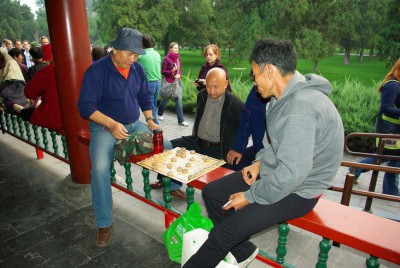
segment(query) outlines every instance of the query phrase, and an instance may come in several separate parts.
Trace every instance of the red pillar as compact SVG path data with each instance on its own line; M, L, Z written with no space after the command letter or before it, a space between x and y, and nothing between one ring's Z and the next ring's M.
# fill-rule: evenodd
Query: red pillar
M78 142L77 138L78 134L88 130L88 122L80 117L77 106L83 74L91 62L90 46L86 8L85 0L45 0L45 4L53 55L60 105L66 140L69 155L71 174L72 180L77 183L84 184L90 183L90 172L91 168L88 150L88 146Z

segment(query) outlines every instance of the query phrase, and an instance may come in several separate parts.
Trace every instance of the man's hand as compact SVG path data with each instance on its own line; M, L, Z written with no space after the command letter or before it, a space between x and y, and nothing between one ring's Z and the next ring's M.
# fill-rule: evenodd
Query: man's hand
M146 123L148 124L148 127L152 132L156 129L160 129L162 128L153 121L154 120L150 120Z
M128 138L129 135L127 130L124 126L124 125L118 122L114 121L109 125L109 129L114 138L119 140L122 139Z
M228 210L232 208L236 209L234 210L236 211L241 209L249 204L244 195L244 192L237 192L239 193L232 194L229 198L229 200L233 200L227 205L222 207L223 210Z
M242 158L242 154L235 151L231 149L228 153L226 159L227 157L227 162L231 165L236 165L240 162Z
M246 184L250 185L257 181L256 180L259 174L260 170L260 161L256 161L258 162L255 162L251 165L244 168L243 168L242 172L243 180L244 180Z

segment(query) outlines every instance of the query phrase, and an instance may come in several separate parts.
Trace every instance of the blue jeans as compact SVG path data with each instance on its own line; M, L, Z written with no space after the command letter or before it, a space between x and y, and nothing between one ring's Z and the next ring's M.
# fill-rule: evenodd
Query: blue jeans
M155 118L154 121L157 125L158 124L157 113L157 103L159 91L161 86L161 82L159 81L148 81L149 87L153 95L152 112L153 117Z
M368 169L354 168L354 170L355 179L358 179L361 174L369 171ZM371 157L368 157L361 159L362 160L358 163L367 164L376 164L375 160L376 159ZM350 171L351 173L353 168L349 168L349 173Z
M178 123L181 123L185 121L183 113L182 100L182 84L180 80L179 79L180 91L180 95L178 98L174 99L175 103L176 113L177 115ZM169 100L168 98L163 98L158 108L158 115L161 116L163 115L165 108Z
M399 196L399 174L393 173L385 173L383 180L383 194L387 194L392 195ZM386 133L400 134L400 125L396 124L383 120L382 121L382 126L385 134ZM400 168L400 161L390 160L389 160L387 165L391 167L395 167ZM399 154L394 154L397 155Z
M95 213L96 228L102 228L112 226L112 204L111 179L110 168L114 158L114 147L117 140L112 135L110 131L105 127L91 121L89 126L90 134L90 141L89 150L92 168L91 173L91 181L92 203ZM131 133L137 131L141 131L151 133L147 125L138 120L134 123L123 126ZM172 145L169 141L164 139L164 149L172 149Z

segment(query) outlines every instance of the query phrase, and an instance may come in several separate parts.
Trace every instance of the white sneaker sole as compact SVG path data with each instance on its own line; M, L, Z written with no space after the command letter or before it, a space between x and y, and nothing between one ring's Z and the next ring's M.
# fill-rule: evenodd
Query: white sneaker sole
M240 263L238 263L238 267L240 268L244 268L248 266L255 258L257 255L259 251L259 250L257 247L256 249L250 257L244 261Z

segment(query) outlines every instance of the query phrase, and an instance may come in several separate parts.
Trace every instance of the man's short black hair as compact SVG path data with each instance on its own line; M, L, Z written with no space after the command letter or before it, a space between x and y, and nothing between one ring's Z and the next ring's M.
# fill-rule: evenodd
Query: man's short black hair
M16 48L13 48L9 50L8 53L12 58L18 57L18 56L23 54L23 53L20 49Z
M148 35L144 35L142 38L143 49L144 48L150 48L154 47L153 40L152 42L152 37Z
M283 76L294 73L296 69L297 62L296 55L293 45L290 41L282 40L265 39L259 41L256 43L250 56L250 62L256 62L260 67L262 72L267 64L272 64L280 71Z
M42 58L43 58L43 52L41 48L42 47L32 47L31 49L30 47L29 53L33 59L38 60Z

